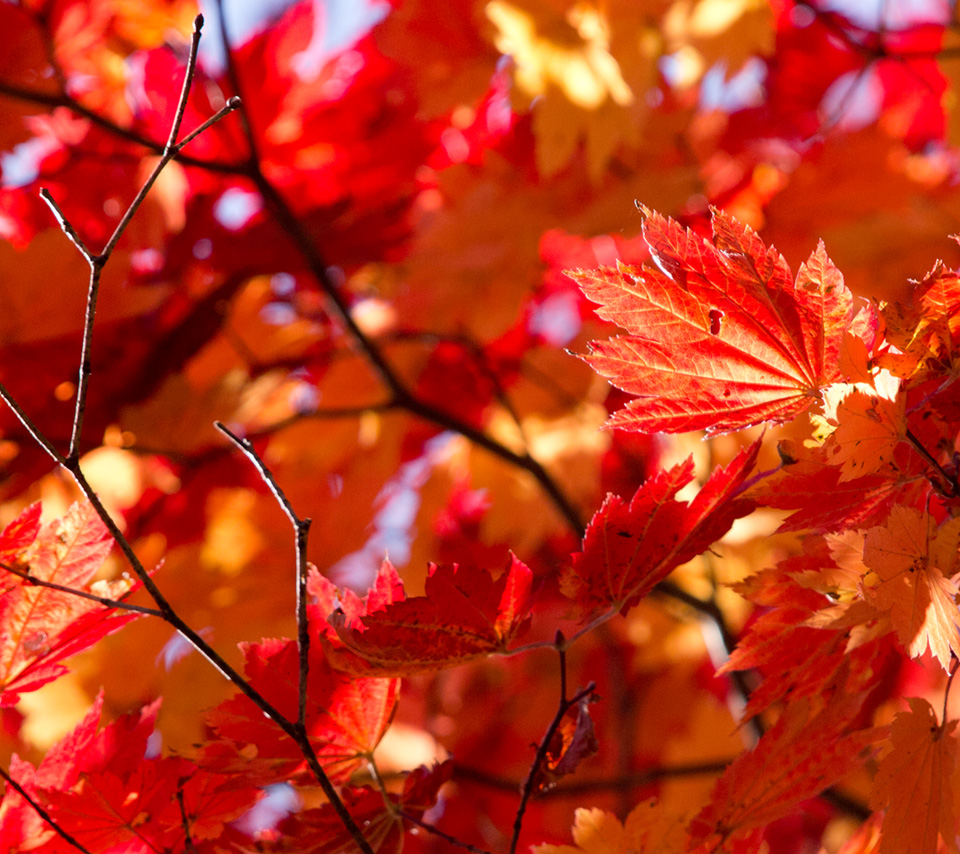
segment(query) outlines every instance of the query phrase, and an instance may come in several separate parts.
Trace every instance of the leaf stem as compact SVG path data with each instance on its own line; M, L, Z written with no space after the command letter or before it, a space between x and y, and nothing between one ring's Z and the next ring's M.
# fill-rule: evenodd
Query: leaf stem
M958 669L960 666L960 659L954 654L951 655L951 665L949 674L944 693L943 709L941 719L941 729L945 728L948 718L948 702L951 688Z

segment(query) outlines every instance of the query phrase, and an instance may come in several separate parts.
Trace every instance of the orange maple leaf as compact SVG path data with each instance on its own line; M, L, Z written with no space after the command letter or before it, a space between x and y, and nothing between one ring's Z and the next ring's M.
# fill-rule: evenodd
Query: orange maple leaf
M608 425L642 432L731 431L762 422L783 422L792 419L819 398L821 389L843 378L840 364L854 317L855 301L821 243L799 271L795 283L785 260L750 229L720 211L714 212L712 242L655 213L648 211L643 233L657 267L622 267L570 272L588 298L600 304L597 314L624 327L630 334L591 344L591 353L582 358L616 386L638 397L610 418Z
M871 798L871 808L885 809L880 840L880 854L934 854L937 850L938 832L949 852L958 852L956 817L954 811L954 777L957 761L958 745L954 732L957 724L956 720L940 725L930 704L922 698L908 698L909 711L898 713L891 727L892 750L880 763Z
M873 380L872 384L836 385L824 395L827 403L822 425L829 433L824 442L825 461L832 466L840 466L840 483L888 469L896 473L894 451L907 432L904 396L899 394L899 380L883 370ZM836 391L836 401L830 399Z
M884 525L872 528L866 534L863 559L877 581L868 576L865 580L864 596L877 610L888 613L899 639L912 657L922 655L928 647L946 669L952 654L960 655L960 615L956 603L957 587L951 579L954 574L960 533L960 518L950 519L938 529L935 520L928 514L907 506L895 505Z
M911 386L931 378L956 377L960 368L958 357L960 350L960 277L956 271L947 269L939 261L912 292L912 303L882 303L879 311L885 323L885 339L898 350L881 353L876 360L879 365L887 368L894 374L905 379Z
M880 737L881 729L848 731L861 706L866 693L852 694L838 692L823 710L813 713L809 701L802 699L789 704L775 726L764 735L752 751L742 754L730 765L716 784L709 804L703 808L691 824L691 840L698 843L712 841L724 844L788 814L797 804L821 792L855 768L863 751Z

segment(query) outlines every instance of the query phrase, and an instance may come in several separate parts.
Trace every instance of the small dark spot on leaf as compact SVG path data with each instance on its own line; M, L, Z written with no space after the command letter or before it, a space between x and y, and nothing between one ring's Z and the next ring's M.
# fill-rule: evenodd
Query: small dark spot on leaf
M723 317L723 312L718 309L712 309L709 311L710 329L710 333L713 335L718 335L721 329L721 321Z
M795 464L798 460L794 457L778 442L777 451L782 465L787 466Z
M723 395L725 398L730 396L732 394L731 393L730 389L725 389L723 393Z
M628 538L632 535L627 531L619 530L621 531L617 531L617 535L621 537L625 537Z

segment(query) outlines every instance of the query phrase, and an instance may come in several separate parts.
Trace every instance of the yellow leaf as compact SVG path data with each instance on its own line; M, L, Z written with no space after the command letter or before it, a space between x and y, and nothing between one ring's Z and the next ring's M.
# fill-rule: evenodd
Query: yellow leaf
M658 809L656 799L642 802L633 809L623 824L611 813L595 808L591 809L581 808L576 810L572 834L575 845L545 845L532 846L532 854L675 854L686 851L686 835L682 822Z
M514 107L522 112L533 108L537 165L541 175L550 176L561 170L575 154L581 140L586 139L587 170L594 181L599 180L612 156L621 145L633 147L639 142L639 125L646 108L642 96L654 81L661 41L641 16L632 21L636 28L627 55L634 69L632 85L626 78L618 56L612 52L610 20L604 12L586 3L567 3L563 9L544 0L521 2L490 0L485 13L496 29L494 44L501 53L511 56L514 62Z

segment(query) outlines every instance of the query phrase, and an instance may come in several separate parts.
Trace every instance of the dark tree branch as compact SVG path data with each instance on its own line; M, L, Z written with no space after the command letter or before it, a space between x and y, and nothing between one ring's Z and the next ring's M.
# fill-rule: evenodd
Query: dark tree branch
M948 498L954 498L960 495L960 478L956 473L951 476L928 450L911 430L907 429L905 433L906 440L923 459L929 464L941 481L939 491ZM935 479L931 476L931 482Z
M243 693L296 743L321 788L363 854L373 854L372 849L346 808L337 791L323 769L301 723L289 720L277 710L183 619L170 604L151 577L85 477L79 462L79 445L89 380L91 372L89 356L100 276L118 241L162 169L195 135L239 106L238 98L231 98L222 110L178 144L174 144L194 72L202 16L198 16L195 22L190 58L176 118L161 159L117 226L102 253L92 256L55 204L50 205L66 234L91 264L91 277L84 330L79 386L69 454L65 457L60 454L0 383L0 394L30 434L58 464L69 472L81 491L93 507L139 579L156 604L159 615L182 634L217 670Z
M180 780L177 788L176 795L177 800L181 817L181 823L184 833L184 847L186 852L190 852L196 854L196 848L194 844L190 827L189 817L187 814L183 786L186 780Z
M164 143L149 139L133 130L119 125L87 107L64 92L55 94L36 91L0 81L0 95L31 103L43 105L53 108L64 108L88 120L94 125L121 139L142 147L156 154L162 154L164 150ZM245 164L237 164L197 158L189 155L179 154L177 160L185 165L196 167L215 173L241 176L246 174Z
M244 114L244 128L251 153L248 176L275 217L282 230L293 240L325 296L331 313L363 354L382 383L391 394L393 404L444 429L459 433L472 442L531 474L541 486L572 529L580 535L584 529L578 512L539 462L526 453L518 454L472 426L420 399L408 389L378 347L361 329L353 317L348 305L328 271L329 267L296 215L281 194L264 174L258 158L256 136ZM223 40L226 53L227 75L238 96L243 97L239 79L228 37L224 31ZM221 7L221 28L223 23Z

